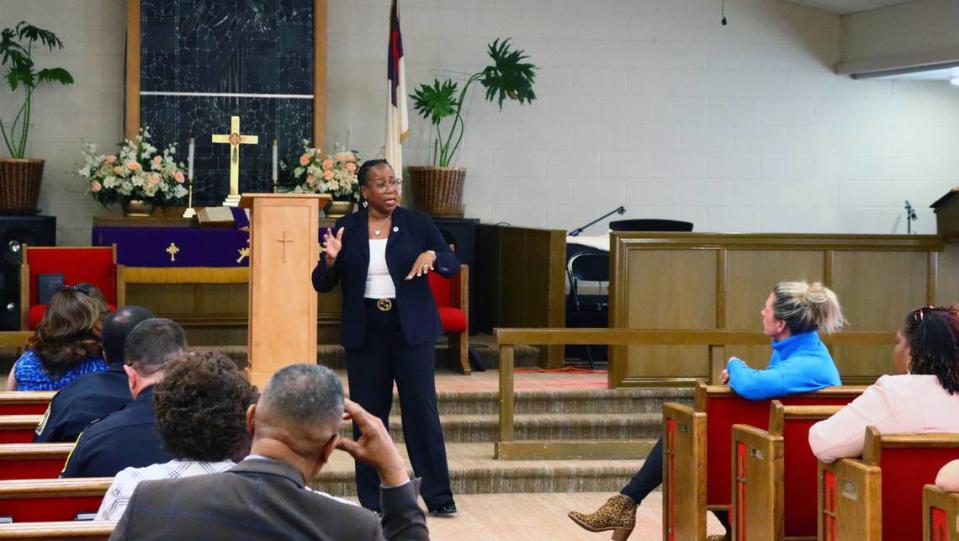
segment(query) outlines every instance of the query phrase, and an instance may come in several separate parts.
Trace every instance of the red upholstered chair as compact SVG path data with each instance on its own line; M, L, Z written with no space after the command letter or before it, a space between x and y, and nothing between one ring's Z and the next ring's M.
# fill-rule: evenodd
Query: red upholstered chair
M33 330L41 321L47 307L38 303L37 296L38 285L37 277L42 274L63 274L65 285L73 285L84 282L93 284L103 292L108 304L114 308L125 305L125 285L123 279L124 266L116 263L116 245L108 247L32 247L24 246L20 277L21 299L21 330Z
M429 273L428 277L431 290L438 309L444 332L449 335L449 346L448 350L450 366L460 371L465 375L471 374L468 353L469 342L468 329L469 307L469 269L468 265L462 265L459 273L451 279L446 278L436 273Z

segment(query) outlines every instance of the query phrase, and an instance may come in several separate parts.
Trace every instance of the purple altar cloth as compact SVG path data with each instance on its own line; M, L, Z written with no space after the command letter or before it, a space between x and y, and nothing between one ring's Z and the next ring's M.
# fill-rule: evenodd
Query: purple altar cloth
M92 241L93 246L108 246L116 243L118 263L129 266L142 267L244 267L248 266L249 257L241 258L240 250L248 247L249 233L231 227L215 228L163 227L125 227L99 226L93 228ZM177 250L172 257L168 250L173 243Z

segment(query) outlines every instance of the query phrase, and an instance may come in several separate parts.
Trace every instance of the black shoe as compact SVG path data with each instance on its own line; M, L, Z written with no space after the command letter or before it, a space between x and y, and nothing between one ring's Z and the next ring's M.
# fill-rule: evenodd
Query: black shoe
M455 502L452 500L432 510L430 513L435 516L440 517L451 517L457 514L457 508Z

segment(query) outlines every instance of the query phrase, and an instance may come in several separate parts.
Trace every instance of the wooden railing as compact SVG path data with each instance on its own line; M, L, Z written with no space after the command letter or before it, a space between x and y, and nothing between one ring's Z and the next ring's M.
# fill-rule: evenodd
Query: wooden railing
M554 459L592 457L597 458L636 458L637 450L648 447L647 443L634 440L582 441L516 440L514 426L514 353L516 345L546 346L585 345L629 346L634 345L677 346L681 345L708 346L711 384L719 384L719 377L726 364L725 346L768 345L771 340L760 332L721 330L666 330L593 328L589 329L545 329L497 328L495 332L499 354L499 438L496 444L495 456L499 459ZM839 332L822 338L828 346L863 346L892 345L896 332L886 331Z

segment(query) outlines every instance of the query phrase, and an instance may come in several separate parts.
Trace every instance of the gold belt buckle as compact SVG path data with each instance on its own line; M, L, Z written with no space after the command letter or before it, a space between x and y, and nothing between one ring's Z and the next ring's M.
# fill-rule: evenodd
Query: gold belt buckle
M383 312L387 312L392 309L393 303L391 299L386 298L378 299L377 304L376 303L378 309Z

